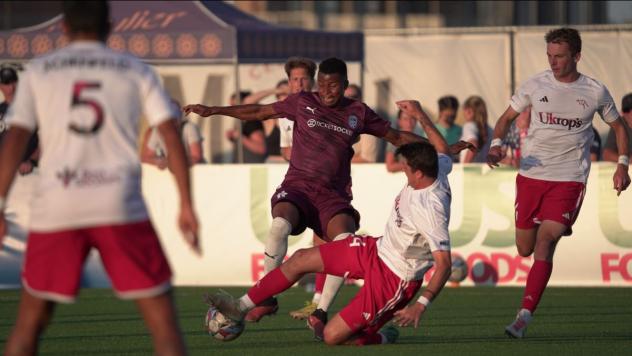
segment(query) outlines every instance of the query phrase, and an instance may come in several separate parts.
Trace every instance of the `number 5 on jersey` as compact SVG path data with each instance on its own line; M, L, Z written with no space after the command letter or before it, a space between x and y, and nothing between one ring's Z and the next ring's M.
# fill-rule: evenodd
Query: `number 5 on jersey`
M95 134L102 126L104 118L102 106L99 102L89 98L81 97L83 91L90 89L101 89L101 82L93 82L79 81L74 83L73 88L73 92L71 108L74 108L80 106L87 106L93 110L95 115L94 125L90 126L82 126L71 122L69 125L69 129L77 134L86 135Z

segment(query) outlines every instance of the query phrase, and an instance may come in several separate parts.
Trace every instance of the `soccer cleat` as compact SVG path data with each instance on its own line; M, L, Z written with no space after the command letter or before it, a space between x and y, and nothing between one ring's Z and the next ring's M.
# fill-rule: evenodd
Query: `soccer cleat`
M215 308L221 312L224 316L232 320L237 323L243 322L245 314L240 310L239 305L239 301L229 294L224 291L220 291L220 292L210 295L207 294L205 297L206 303L210 306Z
M386 341L382 343L388 344L392 344L396 342L399 336L399 330L395 327L391 325L390 325L381 329L379 332L384 338L385 340Z
M524 338L526 334L527 327L532 319L532 315L530 311L526 309L521 309L518 313L514 321L509 325L505 328L505 332L509 337L514 338Z
M304 307L300 309L292 311L289 313L292 318L299 320L304 320L308 318L317 308L318 304L310 301L306 301Z
M259 305L249 311L245 317L245 320L249 322L258 322L262 318L267 315L274 315L279 310L277 299L272 297L263 302Z
M324 341L324 329L327 322L327 312L321 309L316 309L307 319L307 323L308 327L312 330L314 334L314 338L319 341Z

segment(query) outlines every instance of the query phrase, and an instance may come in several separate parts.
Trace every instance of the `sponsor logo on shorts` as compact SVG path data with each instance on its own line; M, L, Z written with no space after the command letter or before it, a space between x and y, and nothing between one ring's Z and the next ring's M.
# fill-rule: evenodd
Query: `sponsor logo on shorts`
M371 313L365 312L363 312L362 315L363 316L365 320L369 321L371 317Z
M356 129L358 124L358 120L357 116L353 115L350 115L348 118L348 123L351 128L352 129Z
M552 125L565 127L569 130L576 128L580 128L584 122L579 118L570 118L572 119L564 118L560 118L553 115L553 113L545 113L539 112L539 121L544 124L548 125Z
M337 132L345 134L349 136L352 136L353 132L350 130L346 128L335 125L331 123L328 123L324 122L314 119L309 119L307 122L307 126L311 128L316 127L316 126L328 129Z
M562 216L564 218L567 220L570 220L570 213L566 212L568 213L563 213Z

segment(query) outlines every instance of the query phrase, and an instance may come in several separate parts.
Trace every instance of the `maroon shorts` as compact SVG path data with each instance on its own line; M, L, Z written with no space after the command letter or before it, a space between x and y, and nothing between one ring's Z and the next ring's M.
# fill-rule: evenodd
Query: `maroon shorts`
M312 229L317 235L328 241L336 236L326 236L327 226L330 220L335 216L341 213L345 213L353 217L356 224L356 228L359 228L360 216L351 204L351 199L348 193L344 192L340 192L317 185L312 185L297 181L284 181L277 189L271 199L271 203L272 209L279 202L289 202L296 206L300 213L300 221L290 234L297 235L301 233L308 227Z
M22 278L24 288L31 294L44 299L62 302L73 302L78 292L84 263L91 249L95 248L98 252L116 293L120 298L133 299L159 295L170 289L171 271L156 234L150 222L146 221L121 225L101 226L51 232L33 232L29 234Z
M319 248L324 265L324 273L358 279L364 279L364 284L352 300L340 312L341 317L354 332L361 331L368 333L375 333L386 323L391 320L395 312L403 308L412 300L422 284L422 281L406 281L401 279L387 267L378 255L376 238L365 236L350 235L349 238L320 245Z
M516 181L515 224L518 229L531 229L535 227L545 220L550 220L563 224L568 228L564 235L570 235L572 226L576 220L582 204L585 193L585 184L578 182L561 182L540 180L525 177L521 175L517 175Z

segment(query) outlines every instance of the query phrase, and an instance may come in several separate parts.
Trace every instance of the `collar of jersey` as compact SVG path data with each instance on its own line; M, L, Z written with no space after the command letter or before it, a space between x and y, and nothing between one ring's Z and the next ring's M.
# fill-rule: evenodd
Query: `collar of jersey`
M68 45L68 47L77 48L87 48L104 47L105 45L104 43L96 40L76 40L78 41L74 41Z

